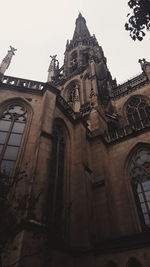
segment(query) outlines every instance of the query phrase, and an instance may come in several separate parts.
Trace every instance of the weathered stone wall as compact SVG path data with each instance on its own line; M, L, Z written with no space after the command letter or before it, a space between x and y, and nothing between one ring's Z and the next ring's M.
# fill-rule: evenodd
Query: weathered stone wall
M119 248L115 248L115 253L107 251L106 245L104 254L101 250L104 245L98 245L105 240L112 240L117 239L122 244L121 238L127 236L132 236L141 232L141 228L136 206L126 168L126 164L130 151L139 143L149 143L149 132L142 133L139 135L111 144L107 144L102 136L102 133L106 126L104 120L98 119L93 121L93 129L100 129L100 134L96 137L90 139L87 135L87 129L81 120L72 121L59 107L56 103L56 94L49 90L40 94L34 93L30 94L25 90L21 92L9 89L1 88L0 94L1 103L6 100L13 99L22 99L31 107L32 113L30 117L30 126L27 132L27 138L25 138L21 151L19 163L21 169L26 171L30 183L25 183L22 180L17 188L18 192L28 192L35 197L40 195L33 213L25 213L31 216L31 218L44 226L39 226L37 235L35 229L37 226L32 222L29 228L22 233L14 240L13 245L17 247L16 251L10 251L12 262L17 258L18 262L17 266L30 267L35 265L39 267L48 266L56 267L63 266L70 267L79 266L105 266L109 260L113 260L120 266L125 267L130 257L135 257L141 261L145 267L148 267L150 263L149 254L149 248L142 248L138 249L128 248L128 241L126 247L123 252L119 252ZM47 223L49 184L51 178L50 167L52 154L53 136L53 125L55 118L61 118L65 123L68 133L69 139L68 162L66 166L67 170L64 180L65 189L63 189L64 194L65 206L67 213L67 231L64 237L68 250L64 253L62 248L53 250L48 244L48 239L45 233L46 229L44 225ZM115 101L116 109L124 124L126 123L123 106L130 96L136 94L149 96L149 84L136 91ZM29 258L24 255L30 251L34 255ZM90 119L95 118L91 114ZM97 249L93 249L96 245ZM89 248L89 252L85 251Z

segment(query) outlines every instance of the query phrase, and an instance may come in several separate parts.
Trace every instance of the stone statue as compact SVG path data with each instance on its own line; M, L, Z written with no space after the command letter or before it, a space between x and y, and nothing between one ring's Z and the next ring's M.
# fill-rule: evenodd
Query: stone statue
M75 98L74 99L75 101L79 101L79 85L77 83L75 86Z
M57 58L56 60L57 55L53 55L55 56L50 56L51 60L50 65L51 69L52 67L55 71L56 67L56 62L58 62Z
M73 86L69 91L69 102L73 102L72 103L76 101L79 101L79 85L77 84Z
M14 52L18 50L14 48L15 47L10 46L10 51L9 49L7 54L0 65L0 73L2 74L6 73L5 72L8 68L11 62L11 60L14 54L15 56L15 53Z
M52 82L53 78L57 75L59 68L59 61L56 59L57 55L53 55L55 56L50 56L51 60L48 71L48 75L47 82Z

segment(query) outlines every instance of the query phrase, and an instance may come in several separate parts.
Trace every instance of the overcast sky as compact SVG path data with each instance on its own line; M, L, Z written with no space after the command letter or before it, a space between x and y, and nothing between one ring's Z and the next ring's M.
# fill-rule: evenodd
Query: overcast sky
M78 10L85 17L90 33L95 34L99 43L103 48L105 56L107 59L108 67L112 74L113 78L117 78L119 84L141 72L140 66L138 62L138 58L145 58L150 61L150 35L149 31L142 42L137 41L135 42L130 39L129 33L125 31L124 26L126 20L126 16L129 11L127 4L128 0L80 0L3 0L1 4L0 23L1 27L0 32L0 63L5 56L10 44L17 49L15 57L13 57L11 65L5 74L12 76L40 81L46 81L47 77L47 72L50 61L50 55L57 54L61 64L63 64L63 57L67 40L72 38L75 26L75 21L78 15Z

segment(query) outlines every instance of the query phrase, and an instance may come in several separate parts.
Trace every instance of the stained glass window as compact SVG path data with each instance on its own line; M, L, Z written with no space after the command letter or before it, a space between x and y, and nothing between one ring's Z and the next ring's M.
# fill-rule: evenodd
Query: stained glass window
M150 149L149 149L145 147L139 147L133 155L130 164L129 171L134 194L138 210L142 225L145 229L150 229Z
M22 139L25 127L27 116L27 112L26 108L22 105L13 103L15 104L9 104L5 109L0 116L0 166L1 172L5 172L6 174L11 175L14 169Z

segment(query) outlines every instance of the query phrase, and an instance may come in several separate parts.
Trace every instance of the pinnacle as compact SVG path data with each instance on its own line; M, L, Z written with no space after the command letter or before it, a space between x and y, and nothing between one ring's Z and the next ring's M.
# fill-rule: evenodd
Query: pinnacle
M73 37L73 40L74 42L79 40L88 39L90 38L90 33L87 27L85 18L82 15L80 11L78 17L76 20L76 25Z
M76 20L77 23L77 20L82 19L86 22L85 18L82 16L81 12L79 12L78 17Z

